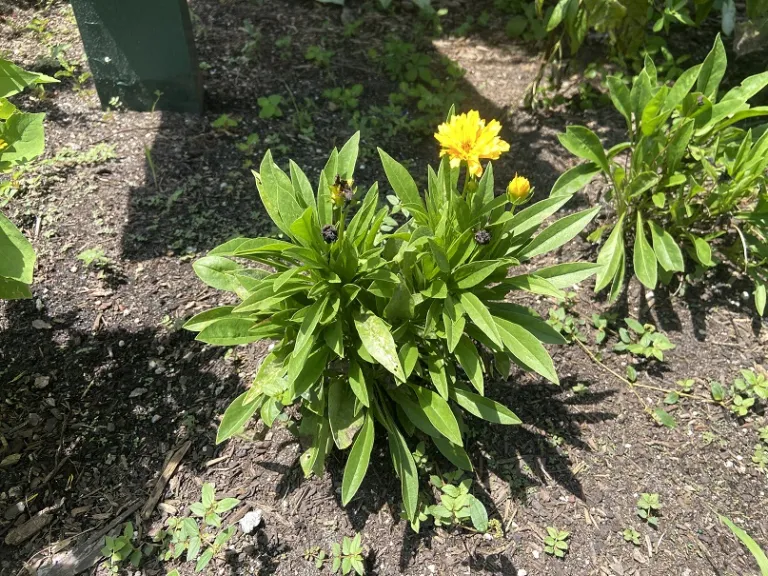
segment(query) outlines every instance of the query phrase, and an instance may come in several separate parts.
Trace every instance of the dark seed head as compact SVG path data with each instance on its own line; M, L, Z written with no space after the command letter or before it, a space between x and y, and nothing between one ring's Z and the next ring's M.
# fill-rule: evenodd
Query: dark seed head
M486 230L482 229L475 233L475 240L477 244L482 245L486 245L490 242L491 238L490 233Z
M322 234L323 238L326 243L331 244L338 240L338 233L336 228L332 225L329 224L322 227Z
M704 97L701 95L699 95L697 99L697 104L700 106L704 104Z
M728 173L727 171L722 171L724 172L720 174L719 179L718 179L720 183L726 183L731 182L732 178Z

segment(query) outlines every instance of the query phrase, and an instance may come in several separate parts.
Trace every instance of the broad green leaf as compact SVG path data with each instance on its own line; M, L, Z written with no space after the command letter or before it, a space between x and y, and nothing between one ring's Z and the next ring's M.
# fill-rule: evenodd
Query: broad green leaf
M538 202L520 211L509 221L508 226L510 235L515 236L524 236L538 228L542 222L555 213L566 203L570 200L571 195L558 195Z
M427 367L430 380L443 398L449 398L449 388L448 381L442 361L440 361L436 355L430 354L426 359Z
M460 294L460 301L464 310L475 325L486 334L491 341L501 348L503 344L502 338L492 317L486 306L482 303L476 295L470 292L464 292Z
M630 94L629 90L621 78L614 76L608 76L606 80L611 100L616 110L620 112L631 127L631 118L632 110Z
M721 81L725 74L727 63L726 51L719 34L717 34L713 47L702 64L697 80L697 85L696 90L701 93L710 100L714 101Z
M523 422L510 410L506 406L477 394L471 392L460 387L455 387L451 398L464 409L475 416L490 422L505 425L518 425Z
M482 533L486 532L488 529L488 515L485 506L476 497L472 496L470 504L470 519L475 529Z
M654 186L658 183L661 177L654 172L646 171L638 174L633 178L627 187L626 194L628 198L634 198L640 195Z
M328 415L330 427L335 444L341 451L351 446L356 434L363 424L364 417L362 412L355 413L356 397L347 383L339 378L332 378L328 392Z
M309 342L313 338L314 332L322 316L328 301L327 297L316 301L307 309L295 341L294 350L299 350L304 348Z
M349 368L349 383L352 390L355 395L366 408L371 407L371 393L360 364L355 360L351 358Z
M619 272L619 268L624 256L623 219L623 215L616 224L608 238L598 254L597 264L603 267L597 272L596 279L595 292L598 292L607 286Z
M684 263L682 251L673 237L665 230L653 221L648 222L650 227L654 252L659 263L663 269L669 272L684 272Z
M225 346L232 346L246 344L260 340L265 337L250 331L255 326L255 322L249 319L236 317L230 317L218 320L208 325L197 335L196 340L214 345Z
M692 136L694 132L695 122L692 118L684 121L675 131L667 147L666 164L665 168L667 174L673 174L675 171L679 162L683 159L686 153Z
M406 283L402 280L395 288L394 293L384 309L384 316L389 320L394 322L411 319L414 315L415 305L411 294Z
M28 285L33 283L33 271L36 259L36 255L32 245L9 219L0 213L0 259L0 277L16 281Z
M396 346L388 325L380 318L371 312L355 314L354 320L356 328L366 351L387 370L404 383L405 377L399 359Z
M495 322L498 327L507 350L529 368L554 383L559 385L559 380L550 356L539 340L529 332L520 326L501 318L495 317Z
M527 291L536 294L544 295L556 298L564 298L565 294L559 289L553 285L547 280L531 273L507 278L501 284L504 286L508 286Z
M431 439L442 455L458 468L462 470L469 471L473 470L472 464L464 448L461 447L452 443L443 436L432 436Z
M531 240L520 253L520 255L529 258L549 252L559 247L573 239L577 234L581 232L600 210L600 205L595 207L566 216L558 220L546 228Z
M491 311L493 315L502 318L520 326L532 334L543 343L560 345L567 343L562 335L550 325L542 319L534 310L508 302L500 302L492 304Z
M353 178L356 163L358 155L359 148L360 132L358 131L347 141L339 152L338 157L338 166L337 171L340 176L345 179L349 179Z
M403 505L408 519L412 521L416 519L418 510L418 501L419 483L418 472L411 453L405 440L401 433L396 426L391 426L388 434L390 449L395 467L401 482L401 489L403 501Z
M19 93L29 86L37 84L52 83L58 83L59 80L39 73L27 71L0 57L0 98L6 98Z
M305 208L311 207L316 209L316 201L311 184L307 176L293 160L289 160L289 169L290 177L295 196Z
M279 255L282 251L295 247L292 243L270 238L236 238L215 248L209 252L209 256L249 257L263 255Z
M450 407L444 398L439 394L425 387L411 384L411 388L415 393L420 407L428 418L431 424L444 436L453 443L463 447L463 443L458 423Z
M766 303L766 283L758 280L755 280L754 298L756 309L761 316L765 315Z
M570 152L580 158L588 160L593 162L600 167L606 173L610 173L610 170L607 157L599 138L593 131L583 126L575 126L571 125L566 128L566 132L558 134L558 139L563 146Z
M460 365L467 375L470 381L477 391L483 396L484 392L483 362L473 342L464 334L460 339L454 351Z
M342 483L342 505L345 506L350 502L357 492L360 487L368 469L371 454L374 442L375 434L374 418L366 411L363 425L355 440L354 444L351 450L345 466Z
M739 86L731 89L722 97L721 102L732 100L736 100L743 103L746 102L768 85L768 71L750 76L743 80Z
M563 20L566 14L567 7L571 0L560 0L553 9L546 24L546 31L550 32L556 28Z
M732 532L747 548L751 553L756 561L759 568L760 568L762 576L768 576L768 558L759 545L755 542L753 538L742 529L736 525L726 517L718 514L720 521L726 525Z
M646 237L641 213L638 210L635 233L635 240L633 258L633 263L635 274L640 281L649 289L655 289L657 281L657 260L654 251Z
M32 293L28 285L18 281L6 278L0 276L0 300L11 300L31 298L32 297Z
M31 161L43 153L45 144L43 122L45 113L16 113L11 115L5 123L0 123L2 138L8 146L0 154L3 164L13 166Z
M585 262L568 263L558 264L535 270L535 275L549 281L555 288L564 289L577 284L595 274L601 269L601 265Z
M498 269L507 265L507 262L502 260L490 260L488 261L481 260L461 265L454 270L452 276L457 288L462 289L470 288L481 283Z
M193 264L193 268L200 279L206 284L217 289L232 292L238 292L242 287L234 274L242 268L241 266L229 259L219 256L206 256L199 259Z
M707 267L711 267L715 265L714 261L712 259L712 253L711 248L707 241L700 237L689 235L689 237L693 243L696 257L699 263Z
M244 404L248 404L254 401L261 396L276 397L282 394L289 385L285 376L288 368L286 364L284 355L278 356L274 351L264 358L253 381L244 401Z
M696 65L683 72L669 91L663 105L662 112L665 114L671 113L677 106L681 104L692 88L697 81L702 65Z
M260 166L260 173L253 172L262 202L270 217L279 229L283 231L285 234L289 234L289 223L283 221L279 207L280 196L286 194L293 198L293 189L290 180L274 162L270 150L268 150L265 155Z
M580 190L590 182L601 171L597 164L591 162L579 164L563 173L556 181L550 193L550 197L571 196Z
M660 424L668 428L673 429L677 426L675 419L666 411L662 408L656 408L653 413L654 419Z
M669 114L664 111L664 103L668 95L669 90L666 86L662 86L648 101L642 111L640 125L643 135L648 136L654 133L659 126L668 118Z
M216 443L218 444L228 439L242 430L246 423L261 406L263 400L253 402L245 405L244 401L249 392L245 392L236 398L229 406L226 410L223 416L217 432Z
M417 221L424 222L425 210L417 185L409 173L404 167L380 148L378 150L386 176L392 188L398 197L411 213Z

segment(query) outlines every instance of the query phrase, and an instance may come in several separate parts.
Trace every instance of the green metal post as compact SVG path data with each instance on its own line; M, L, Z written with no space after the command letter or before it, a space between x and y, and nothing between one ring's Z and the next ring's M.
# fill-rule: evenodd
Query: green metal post
M141 111L155 109L199 113L203 110L202 84L196 54L189 12L186 0L71 0L77 22L102 106L106 107L112 98L117 97L126 108Z

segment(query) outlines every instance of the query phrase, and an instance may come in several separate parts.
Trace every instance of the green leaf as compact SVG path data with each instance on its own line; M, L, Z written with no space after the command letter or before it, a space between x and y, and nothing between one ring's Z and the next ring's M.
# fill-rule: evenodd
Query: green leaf
M492 317L486 306L481 302L477 296L470 292L464 292L460 294L460 301L464 310L475 325L486 334L491 341L501 348L503 345L502 338Z
M595 292L598 292L604 288L621 272L619 269L624 257L624 251L623 224L624 216L622 215L598 254L597 264L603 267L598 272L596 278Z
M414 314L415 306L412 296L405 281L401 281L395 288L394 293L384 309L384 315L387 319L395 322L401 320L407 320L413 318Z
M340 450L344 450L351 445L358 430L362 427L364 418L362 412L355 413L356 401L356 396L346 382L338 378L332 378L328 392L328 415L331 431L335 444Z
M593 131L583 126L575 126L571 125L566 128L566 132L558 134L558 139L563 146L570 152L579 157L593 162L600 167L606 173L610 173L610 170L607 157L599 138Z
M508 265L508 262L503 260L480 260L458 266L453 272L452 277L458 289L467 289L481 283L498 269Z
M416 519L418 511L418 497L419 485L418 472L407 444L404 438L396 426L392 425L388 431L390 449L395 467L401 482L401 489L403 500L403 505L408 519L412 521Z
M260 173L253 172L262 202L270 217L279 229L283 231L285 234L290 235L290 222L284 222L279 208L280 204L280 196L287 195L292 198L294 193L290 178L274 163L270 150L268 150L265 155L260 166Z
M536 294L546 295L555 298L564 298L565 294L545 279L533 274L524 274L507 278L500 283L504 286L508 286L527 291Z
M366 410L364 421L361 429L356 438L351 450L344 469L342 484L342 505L345 506L349 503L358 491L367 472L375 436L375 429L373 417Z
M458 360L460 365L467 375L470 381L477 391L483 396L484 392L483 363L475 345L466 335L462 335L454 352Z
M718 33L715 40L713 47L702 64L697 80L697 85L696 90L701 93L710 100L715 100L720 83L726 72L727 61L726 52L720 36Z
M660 424L668 428L673 429L678 425L672 416L662 408L656 408L653 413L654 419Z
M301 169L293 160L289 160L289 170L292 187L293 187L294 195L304 208L312 208L316 210L316 203L311 184L305 173Z
M327 297L316 301L307 309L296 339L294 347L294 351L303 349L310 341L313 337L315 329L322 316L328 301Z
M348 372L350 387L355 395L365 407L370 407L371 403L371 396L363 372L359 363L351 358Z
M28 285L18 281L0 277L0 300L11 300L31 298L32 297L32 293Z
M470 505L470 516L472 524L476 530L483 533L488 530L488 517L486 509L480 500L473 496Z
M510 236L524 236L537 229L543 221L555 213L566 203L570 200L571 196L562 195L558 195L535 203L519 212L508 222Z
M19 93L29 86L38 84L51 83L59 83L57 79L38 73L27 71L0 57L0 98L6 98Z
M246 405L244 402L249 392L246 392L237 397L228 407L223 416L217 432L216 443L219 444L240 432L248 421L261 406L261 402L257 401Z
M379 153L385 173L390 184L403 205L407 208L418 222L425 223L426 212L417 185L407 170L399 163L378 147Z
M692 88L697 81L701 68L701 64L690 68L681 74L669 92L664 102L662 109L663 114L667 115L673 111L677 106L681 104Z
M606 82L609 89L609 95L614 106L622 115L630 126L631 120L632 108L630 94L629 90L622 79L616 76L608 76Z
M723 102L730 100L736 100L740 102L746 102L768 85L768 71L750 76L743 80L739 86L731 89L725 94L721 100Z
M443 398L449 398L449 387L447 378L445 372L444 365L435 354L430 354L426 359L427 367L430 380Z
M206 284L217 289L232 292L238 292L242 287L234 274L243 268L232 260L219 256L212 256L208 255L199 259L193 264L193 268L199 278Z
M553 9L546 24L546 32L550 32L556 28L563 20L566 14L568 5L572 0L560 0Z
M754 299L757 312L762 316L765 315L766 303L766 283L755 279Z
M506 348L527 367L554 383L559 385L559 380L551 358L539 340L529 332L520 326L501 318L494 318L495 322L499 329Z
M33 273L36 257L33 246L10 220L0 213L0 253L2 257L0 261L0 277L16 281L28 285L33 283Z
M657 261L653 249L647 239L645 233L641 214L638 210L635 234L635 238L633 258L633 264L635 273L638 279L649 289L655 289L657 281Z
M577 284L595 274L602 266L597 264L584 262L568 263L558 264L535 270L535 275L549 281L555 288L564 289Z
M457 386L453 390L451 398L465 410L477 417L492 423L507 425L518 425L523 422L510 410L506 406Z
M654 252L659 263L663 269L669 272L684 272L684 263L682 251L672 236L660 226L652 221L647 222L650 227Z
M664 112L663 107L668 94L669 90L666 86L662 86L649 100L642 111L640 124L643 135L648 136L654 133L659 126L666 120L669 114Z
M360 133L358 130L344 145L338 155L337 173L344 179L349 179L353 178L355 166L357 160L359 148Z
M446 401L441 395L425 387L416 385L411 385L411 389L415 392L419 405L435 429L453 443L463 447L463 443L458 423L450 407Z
M732 532L747 548L751 553L756 561L761 571L762 576L768 576L768 558L760 547L744 530L737 526L725 516L718 515L720 521L726 525Z
M579 164L563 173L556 181L550 193L550 197L571 196L580 190L590 182L601 171L597 164L590 162Z
M558 220L549 226L531 240L520 253L520 256L529 258L549 252L559 247L568 242L581 232L600 210L600 205L595 207L569 215Z
M10 116L4 124L0 124L2 128L2 138L9 145L1 153L3 165L12 166L29 162L43 153L45 144L43 122L45 114L41 113L34 114L16 112Z
M231 346L247 344L253 342L263 339L265 337L257 333L252 333L251 330L255 325L254 321L249 319L237 317L231 317L218 320L208 325L197 335L196 340L214 345L223 346Z
M370 312L366 313L362 312L355 315L354 320L356 328L365 349L369 354L400 381L405 382L405 376L397 353L397 349L388 325L382 319Z
M441 453L447 459L458 468L462 470L469 471L473 470L472 464L465 450L461 447L452 443L444 437L439 435L437 436L432 436L432 441Z
M700 237L689 235L690 238L694 245L694 249L696 257L699 263L707 267L711 267L715 264L712 258L712 253L711 248L707 241Z
M628 198L634 198L656 185L659 181L661 177L657 174L650 171L642 172L633 177L628 186L626 192Z

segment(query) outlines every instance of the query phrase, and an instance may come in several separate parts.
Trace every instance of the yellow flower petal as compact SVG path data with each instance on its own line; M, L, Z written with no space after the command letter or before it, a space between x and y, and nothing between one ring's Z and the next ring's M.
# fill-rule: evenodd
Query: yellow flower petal
M441 147L440 156L449 155L452 167L459 166L462 161L467 163L469 173L474 176L479 177L483 171L480 159L498 159L502 153L509 151L510 147L508 143L500 139L498 135L502 127L498 121L492 120L487 124L480 116L478 111L472 110L466 113L453 116L449 121L438 126L438 130L434 135Z

